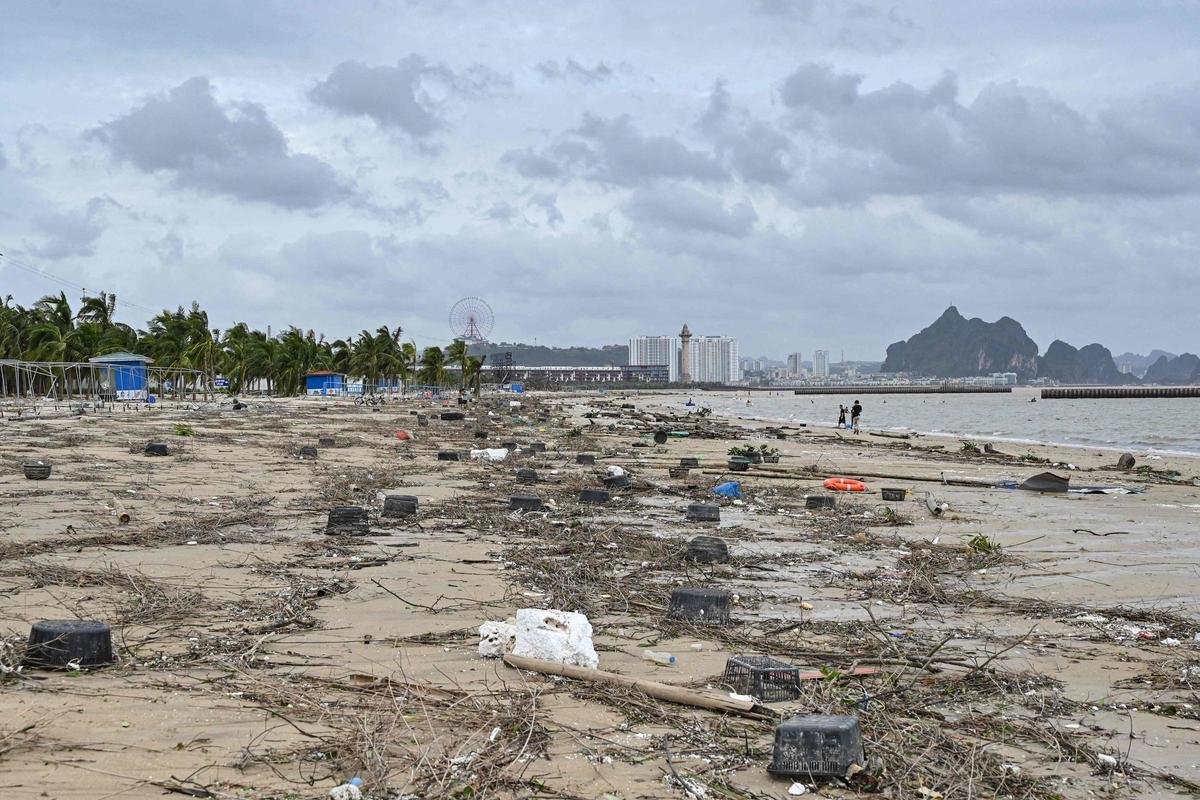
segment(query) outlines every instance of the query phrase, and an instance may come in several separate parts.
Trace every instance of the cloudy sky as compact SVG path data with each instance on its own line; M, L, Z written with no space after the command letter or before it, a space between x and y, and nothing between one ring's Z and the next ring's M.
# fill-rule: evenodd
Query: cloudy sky
M955 303L966 316L1014 316L1044 348L1055 338L1138 351L1200 348L1200 4L1190 0L1059 2L893 2L750 0L667 2L337 2L61 0L5 4L0 83L0 252L75 284L118 293L127 321L142 325L148 310L199 300L216 324L302 325L336 337L379 324L402 325L422 346L448 338L447 310L462 295L482 295L496 311L495 340L597 345L680 328L741 337L743 354L781 355L823 347L851 358L875 358ZM0 260L0 291L26 304L60 285Z

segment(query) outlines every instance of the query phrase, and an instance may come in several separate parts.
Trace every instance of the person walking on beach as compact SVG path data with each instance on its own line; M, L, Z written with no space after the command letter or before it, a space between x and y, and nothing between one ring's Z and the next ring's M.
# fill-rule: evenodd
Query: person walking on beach
M837 427L840 429L846 427L846 418L847 408L843 405L839 403L839 414Z
M851 427L856 434L860 432L859 425L859 421L862 411L862 407L860 402L857 399L851 409Z

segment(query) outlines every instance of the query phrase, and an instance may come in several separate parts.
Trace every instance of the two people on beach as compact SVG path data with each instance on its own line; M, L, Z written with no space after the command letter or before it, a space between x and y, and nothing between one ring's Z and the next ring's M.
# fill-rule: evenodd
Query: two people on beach
M860 433L859 421L862 411L862 405L857 399L851 408L847 409L844 405L839 404L838 428L850 428L856 433ZM847 426L847 412L850 416L850 424Z

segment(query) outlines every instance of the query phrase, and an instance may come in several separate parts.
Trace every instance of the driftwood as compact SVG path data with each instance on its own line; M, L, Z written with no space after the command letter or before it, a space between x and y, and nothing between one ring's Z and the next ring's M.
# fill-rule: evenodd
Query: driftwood
M700 692L682 687L620 675L615 673L508 654L503 657L504 663L513 668L597 683L626 687L639 691L651 697L669 702L757 719L773 720L777 717L772 710L761 705L752 699L736 699L730 695L710 692Z

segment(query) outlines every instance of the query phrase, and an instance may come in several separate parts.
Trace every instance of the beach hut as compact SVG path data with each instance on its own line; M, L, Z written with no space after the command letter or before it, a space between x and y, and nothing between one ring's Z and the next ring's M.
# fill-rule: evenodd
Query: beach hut
M107 387L105 393L120 401L147 400L148 366L154 360L146 356L123 352L116 352L88 359L90 364L95 364L102 383Z
M329 371L318 371L306 375L306 395L313 396L345 395L347 391L346 374Z

